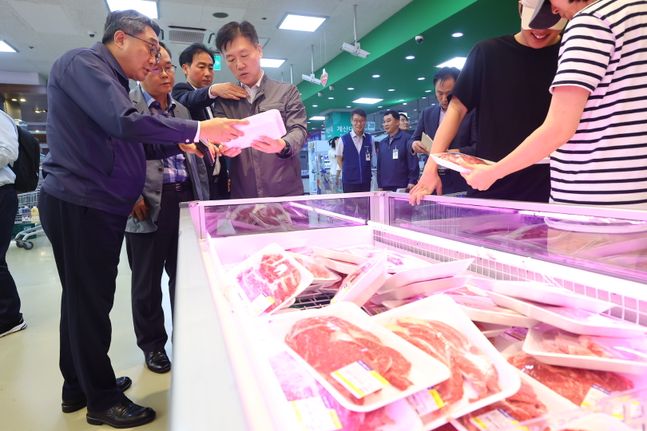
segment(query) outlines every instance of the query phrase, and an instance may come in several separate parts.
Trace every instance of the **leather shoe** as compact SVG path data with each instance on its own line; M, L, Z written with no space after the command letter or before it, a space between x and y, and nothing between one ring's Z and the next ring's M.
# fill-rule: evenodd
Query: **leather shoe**
M145 355L145 361L148 369L156 373L164 373L168 372L171 368L171 364L170 360L164 350L159 350L155 351L149 352Z
M63 413L71 413L79 410L87 406L87 402L85 396L79 399L71 400L63 400L61 405ZM132 386L132 381L129 377L125 376L116 378L116 384L118 389L123 392Z
M154 420L156 414L154 410L148 407L144 407L136 404L124 396L123 400L103 411L93 412L88 411L86 415L87 422L92 425L100 425L105 424L117 428L129 428L139 426L150 422Z

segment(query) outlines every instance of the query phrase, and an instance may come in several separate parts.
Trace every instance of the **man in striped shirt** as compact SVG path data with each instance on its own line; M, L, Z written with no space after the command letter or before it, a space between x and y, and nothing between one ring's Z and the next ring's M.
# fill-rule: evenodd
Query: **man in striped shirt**
M471 186L480 190L487 189L498 179L532 164L546 156L551 155L551 202L568 204L609 205L647 209L647 78L647 52L643 49L647 42L647 0L545 0L532 22L538 22L554 14L570 20L563 37L557 72L550 89L552 93L552 101L544 123L522 142L516 150L493 166L476 168L464 176Z

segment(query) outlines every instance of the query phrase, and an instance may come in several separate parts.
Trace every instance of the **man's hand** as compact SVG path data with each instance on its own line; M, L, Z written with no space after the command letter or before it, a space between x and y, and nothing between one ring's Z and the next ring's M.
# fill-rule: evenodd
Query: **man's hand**
M221 118L213 118L213 119L202 121L200 123L200 134L199 139L206 142L217 142L222 143L227 142L244 134L242 131L234 126L237 126L249 124L247 120L240 120Z
M406 188L405 190L408 192L410 192L415 186L415 184L413 184L409 183Z
M238 147L227 147L227 146L223 144L224 145L220 145L219 152L220 150L220 154L230 158L238 156L242 151L242 149Z
M281 152L285 148L286 144L284 140L280 138L278 139L273 139L266 136L262 136L257 140L256 140L251 143L252 148L268 154L275 154Z
M477 190L486 190L490 188L492 184L501 177L498 175L497 164L488 166L480 165L470 165L470 171L461 174L465 179L469 186Z
M238 100L243 99L247 97L247 93L244 88L234 84L230 83L218 83L210 86L209 92L212 97L220 97L225 99Z
M191 143L193 144L178 144L179 148L186 153L193 154L203 159L204 155L197 146L198 145ZM218 154L218 149L214 144L203 142L203 143L208 149L213 159L215 159Z
M140 197L134 206L132 212L131 210L131 215L137 220L142 221L147 219L149 215L149 207L144 198Z
M435 166L433 170L428 170L426 169L416 185L411 190L409 193L409 202L413 205L419 205L423 197L435 192L438 196L442 194L442 183Z
M412 150L417 154L429 154L429 150L425 148L425 147L420 140L417 140L412 142Z

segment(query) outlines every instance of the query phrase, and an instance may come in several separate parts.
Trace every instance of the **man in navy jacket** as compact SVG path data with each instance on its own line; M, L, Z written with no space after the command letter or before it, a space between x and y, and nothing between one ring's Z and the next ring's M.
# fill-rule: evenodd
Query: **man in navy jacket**
M198 140L225 142L243 134L234 127L240 120L216 119L201 122L139 113L129 98L128 79L142 81L160 60L159 25L134 10L112 12L107 18L102 41L91 48L74 49L62 55L52 67L48 83L48 108L47 137L50 151L43 165L44 178L39 202L42 227L51 242L62 288L60 332L60 368L64 378L62 410L67 413L87 407L86 420L93 425L105 424L120 428L138 426L152 421L156 415L152 409L135 404L121 393L132 384L128 377L116 379L108 353L111 339L110 312L114 298L117 269L127 218L143 189L146 157L158 159L177 154L182 150L201 154L192 143ZM144 148L143 142L154 144Z
M378 143L376 147L377 161L377 178L378 188L387 191L395 191L398 189L409 189L413 187L417 181L419 170L417 157L410 151L408 146L409 134L400 129L400 120L398 111L389 110L384 114L383 127L388 136Z
M341 160L342 168L342 184L344 193L361 192L366 192L370 191L371 185L371 159L373 151L373 142L371 136L364 132L366 124L366 112L360 109L355 109L351 114L352 131L343 135L336 146L336 152L338 160Z

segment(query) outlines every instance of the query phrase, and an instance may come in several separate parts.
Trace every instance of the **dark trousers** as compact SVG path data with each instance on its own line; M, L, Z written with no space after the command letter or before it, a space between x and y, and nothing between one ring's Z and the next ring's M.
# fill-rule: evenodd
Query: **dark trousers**
M22 316L20 312L21 303L14 280L9 270L6 260L6 256L11 240L12 231L17 213L18 205L18 200L16 191L13 185L0 186L0 332L10 329L18 323Z
M146 353L157 350L163 350L168 338L164 325L164 313L162 307L162 291L161 284L162 272L165 270L169 278L169 293L172 312L174 307L179 221L179 203L193 200L193 194L191 190L177 191L163 190L159 215L157 222L157 231L149 233L126 233L126 242L128 258L132 273L132 285L131 289L133 321L138 346Z
M64 380L62 395L64 400L74 400L86 395L88 408L94 411L107 409L124 397L116 386L115 375L108 354L111 341L111 324L109 314L113 305L118 263L127 217L107 213L102 211L65 202L41 191L39 206L42 226L51 243L62 287L60 333L60 367Z
M368 183L352 184L344 183L342 184L344 193L365 192L369 192L371 187L371 185L370 180Z

